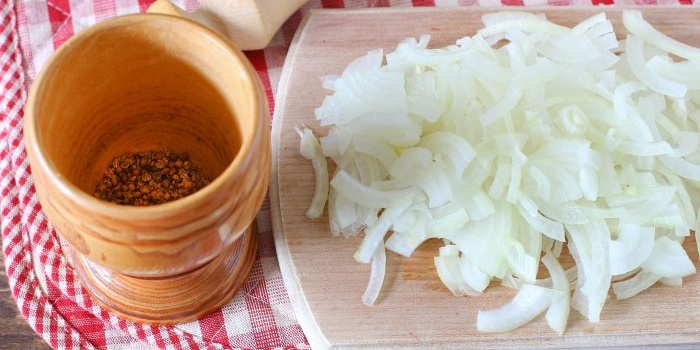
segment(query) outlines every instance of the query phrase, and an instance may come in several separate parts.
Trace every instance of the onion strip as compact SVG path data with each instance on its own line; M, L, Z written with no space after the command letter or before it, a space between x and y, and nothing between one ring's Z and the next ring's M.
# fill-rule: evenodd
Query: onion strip
M320 144L310 128L305 127L296 129L300 137L300 153L307 159L311 160L315 175L315 188L311 203L305 214L307 218L314 219L320 217L323 213L326 202L328 198L329 186L327 164L326 159L321 149Z
M546 310L552 303L557 298L561 297L562 292L547 288L531 284L524 284L519 288L518 292L510 302L496 309L478 311L476 325L478 331L483 332L506 332L520 327L529 322Z

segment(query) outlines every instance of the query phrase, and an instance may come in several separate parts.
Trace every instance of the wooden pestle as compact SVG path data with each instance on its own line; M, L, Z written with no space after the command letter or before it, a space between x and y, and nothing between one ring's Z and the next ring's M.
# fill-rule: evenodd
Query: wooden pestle
M264 48L287 19L308 0L200 0L200 6L195 12L187 12L174 5L168 0L158 0L149 7L148 12L171 14L183 16L199 22L210 27L230 39L240 50L255 50Z

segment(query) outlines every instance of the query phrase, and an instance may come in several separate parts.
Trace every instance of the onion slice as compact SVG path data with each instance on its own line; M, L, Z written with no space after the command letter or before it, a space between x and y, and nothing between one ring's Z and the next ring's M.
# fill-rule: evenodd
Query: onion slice
M365 291L362 297L363 305L372 306L378 297L384 280L386 267L386 253L383 242L379 243L371 260L371 268L369 281Z
M651 253L644 263L640 266L648 271L661 277L670 278L686 277L696 272L695 266L679 242L671 239L666 236L662 236L656 239Z
M549 326L561 336L564 332L567 325L570 312L570 287L568 278L564 269L555 256L550 252L548 252L540 259L550 273L552 284L552 289L562 292L562 296L554 300L548 309L546 315L546 319Z
M326 201L328 200L329 187L327 163L325 156L322 151L318 139L313 135L313 131L309 127L296 128L300 138L300 153L307 159L311 160L315 176L315 188L311 203L305 214L307 218L314 219L320 217L323 213Z
M692 47L686 44L680 42L662 33L656 29L648 22L643 17L641 11L637 10L627 10L622 13L623 24L630 33L640 36L646 41L659 48L686 59L696 61L700 60L700 48Z
M556 299L562 297L562 292L532 284L523 284L518 291L514 298L508 303L496 309L478 311L476 325L479 332L504 332L513 330L526 324L546 310L552 303Z
M609 245L610 259L610 272L614 275L620 275L631 271L639 267L650 255L654 246L655 229L652 227L644 227L630 223L624 222L620 224L620 229L616 240L610 241Z

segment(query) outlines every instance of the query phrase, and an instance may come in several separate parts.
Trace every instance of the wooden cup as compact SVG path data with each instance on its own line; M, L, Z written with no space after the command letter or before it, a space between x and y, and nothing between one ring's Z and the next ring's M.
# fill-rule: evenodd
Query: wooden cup
M90 27L69 40L50 59L32 86L26 107L24 135L31 168L40 202L51 224L73 250L74 265L83 283L101 304L124 317L137 321L159 324L181 322L199 317L226 303L241 286L252 266L257 242L253 222L267 191L270 168L269 115L264 91L254 70L244 55L226 39L207 27L186 19L161 14L139 14L118 17ZM167 148L177 153L188 153L193 164L214 180L195 194L168 203L147 207L123 206L95 199L92 193L114 157L125 153Z

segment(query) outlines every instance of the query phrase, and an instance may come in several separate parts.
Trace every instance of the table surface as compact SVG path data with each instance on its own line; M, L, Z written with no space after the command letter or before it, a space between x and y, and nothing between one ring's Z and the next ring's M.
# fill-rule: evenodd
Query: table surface
M21 349L25 350L46 349L52 348L40 337L36 334L22 316L18 309L9 287L4 261L0 255L0 349Z

